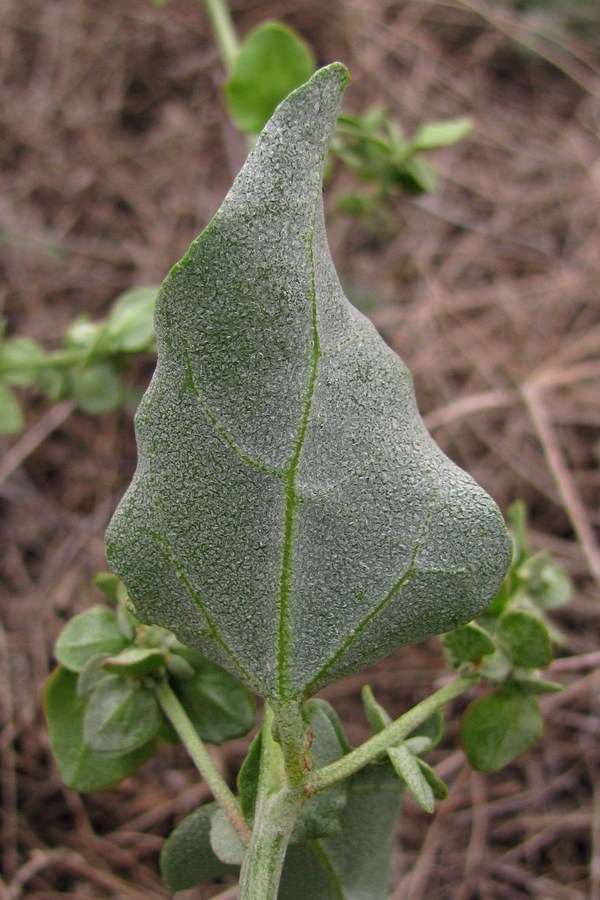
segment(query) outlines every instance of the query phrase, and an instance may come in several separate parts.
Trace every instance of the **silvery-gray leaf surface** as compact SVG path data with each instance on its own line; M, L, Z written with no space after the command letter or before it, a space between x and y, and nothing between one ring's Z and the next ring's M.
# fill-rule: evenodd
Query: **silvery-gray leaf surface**
M368 322L344 297L327 248L322 205L322 170L348 73L340 63L324 68L283 102L272 117L218 213L164 282L157 301L158 366L135 419L140 457L135 477L110 525L106 543L111 566L127 585L139 618L172 629L180 639L238 675L251 688L272 700L298 698L367 665L403 645L455 627L481 612L493 595L509 562L509 543L499 511L485 492L441 453L427 433L417 412L410 373Z

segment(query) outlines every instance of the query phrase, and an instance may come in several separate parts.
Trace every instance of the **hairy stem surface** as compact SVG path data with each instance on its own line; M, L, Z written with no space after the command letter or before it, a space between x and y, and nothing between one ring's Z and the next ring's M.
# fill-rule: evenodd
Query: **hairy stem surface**
M400 743L431 715L452 700L464 693L481 679L478 675L470 675L458 679L443 687L415 706L357 748L335 762L316 771L306 781L304 789L309 795L322 790L353 775L366 765L373 762L389 748Z
M216 768L204 743L194 728L181 704L166 679L157 686L156 695L161 707L185 746L198 770L241 840L243 845L247 846L250 840L250 831L236 798Z
M273 713L266 705L262 733L260 771L256 808L251 841L245 855L240 877L240 900L276 900L286 851L293 828L306 797L302 783L294 783L294 772L300 768L300 764L290 766L289 759L285 761L283 747L273 736ZM288 777L291 768L292 778Z

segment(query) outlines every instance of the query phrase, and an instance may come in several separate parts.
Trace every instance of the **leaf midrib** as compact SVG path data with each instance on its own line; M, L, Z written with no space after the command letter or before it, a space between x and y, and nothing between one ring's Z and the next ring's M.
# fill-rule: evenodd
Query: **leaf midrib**
M297 437L293 452L285 472L285 504L284 535L279 596L279 619L277 663L279 695L282 699L286 697L288 682L288 655L290 640L291 599L293 568L294 515L298 504L298 494L296 486L297 472L308 426L316 384L320 354L320 340L318 326L317 296L313 246L316 214L316 209L308 242L308 258L312 280L310 291L311 307L311 327L312 343L308 384Z

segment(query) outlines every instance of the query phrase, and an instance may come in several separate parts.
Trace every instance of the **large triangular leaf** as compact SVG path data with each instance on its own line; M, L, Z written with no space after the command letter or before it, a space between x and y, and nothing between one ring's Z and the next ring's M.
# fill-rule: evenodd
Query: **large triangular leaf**
M219 212L165 281L157 301L158 367L136 418L139 458L136 476L110 526L106 544L111 565L127 585L139 618L171 628L181 640L237 674L249 687L273 700L298 698L372 662L400 646L455 627L479 614L494 594L510 558L510 547L498 509L482 490L438 450L418 416L410 374L369 323L344 297L327 248L321 193L322 170L347 74L341 63L323 69L277 108Z

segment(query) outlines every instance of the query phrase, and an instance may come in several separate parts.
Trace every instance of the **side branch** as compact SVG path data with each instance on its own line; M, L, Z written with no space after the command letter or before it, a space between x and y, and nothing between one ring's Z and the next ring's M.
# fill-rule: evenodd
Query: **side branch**
M180 702L166 680L157 685L156 695L162 709L184 744L197 768L238 835L243 845L247 846L250 840L250 830L245 820L237 799L215 766L204 743L194 728Z
M416 705L364 743L340 759L316 771L306 780L305 793L313 794L347 778L374 761L389 748L399 744L432 714L449 702L464 693L481 679L477 674L462 677L443 687L427 698Z

